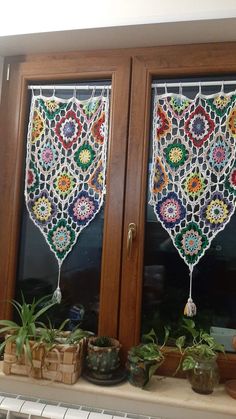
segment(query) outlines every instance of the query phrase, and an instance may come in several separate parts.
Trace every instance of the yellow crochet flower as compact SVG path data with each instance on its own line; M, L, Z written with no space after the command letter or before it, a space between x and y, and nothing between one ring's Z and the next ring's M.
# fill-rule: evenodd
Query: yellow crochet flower
M86 149L85 149L81 150L81 151L79 155L80 162L83 164L88 164L90 162L91 158L91 154L90 150Z
M176 163L179 163L183 157L183 152L180 148L176 147L175 147L171 149L169 154L169 158L172 162Z
M42 221L46 221L50 218L52 211L52 206L50 202L46 197L42 196L35 201L33 206L32 209L35 216L37 220Z
M227 219L228 215L229 212L226 204L222 201L218 199L215 199L211 201L207 207L206 212L206 218L213 224L221 224Z

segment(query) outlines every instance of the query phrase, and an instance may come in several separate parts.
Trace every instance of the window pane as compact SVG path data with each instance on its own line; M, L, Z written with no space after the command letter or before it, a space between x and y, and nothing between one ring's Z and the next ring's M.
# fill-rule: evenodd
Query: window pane
M149 191L147 198L144 263L143 297L142 310L142 333L148 331L153 327L159 335L163 332L163 327L169 325L171 329L171 335L175 337L180 335L184 308L188 297L189 287L189 269L174 246L169 235L155 216L153 207L149 205ZM224 329L236 329L236 310L235 306L236 296L236 284L235 280L236 268L236 237L235 233L236 223L236 215L233 215L229 223L213 240L210 247L194 268L193 283L193 299L197 306L197 315L195 319L198 326L209 330L211 326L223 328L225 333L232 333ZM202 87L202 93L207 95L219 92L222 86ZM184 86L183 95L193 98L199 89ZM152 140L150 140L149 165L149 173L148 184L149 186L152 155ZM225 92L235 91L235 85L223 87ZM228 338L227 350L232 350L230 343L230 338ZM179 88L174 89L170 92L179 93ZM161 90L157 92L163 94L165 90Z
M54 308L50 317L52 319L53 325L58 326L65 318L70 318L69 329L79 325L85 329L97 332L99 311L99 300L101 265L103 233L104 215L104 203L102 208L89 225L82 230L72 250L68 255L62 265L61 276L62 303ZM34 297L39 298L45 295L51 294L56 288L58 273L58 265L54 254L50 249L42 233L35 225L29 216L26 206L24 201L22 211L21 236L19 252L19 259L16 292L16 298L19 299L22 291L27 301L31 301ZM73 94L73 90L64 90L55 89L55 95L63 99L70 98ZM90 99L92 91L83 90L76 93L78 100ZM43 90L43 96L50 96L53 92ZM95 92L95 96L100 96L101 90ZM33 91L35 95L40 93L37 91ZM102 85L109 84L102 81ZM96 84L88 82L89 85Z

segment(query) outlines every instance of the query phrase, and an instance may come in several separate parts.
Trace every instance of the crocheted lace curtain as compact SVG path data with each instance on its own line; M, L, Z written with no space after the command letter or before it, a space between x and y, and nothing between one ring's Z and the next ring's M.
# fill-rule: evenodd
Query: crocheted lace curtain
M165 93L159 96L155 91L154 100L153 137L153 148L151 178L150 183L150 203L153 207L157 219L169 234L175 247L189 268L190 276L190 285L189 298L185 308L185 314L191 316L196 314L196 308L192 299L192 273L194 267L204 255L214 238L229 222L235 210L236 182L235 144L236 140L236 92L226 94L222 91L210 96L206 96L199 92L194 99L178 94Z
M74 97L67 99L62 99L54 96L46 97L42 95L32 96L27 141L25 192L26 205L31 219L41 232L57 260L59 269L57 289L54 294L56 301L60 302L61 298L60 285L60 274L62 263L75 245L80 234L97 215L103 204L105 192L106 155L108 136L108 117L109 99L108 90L99 96L92 95L90 99L81 101Z

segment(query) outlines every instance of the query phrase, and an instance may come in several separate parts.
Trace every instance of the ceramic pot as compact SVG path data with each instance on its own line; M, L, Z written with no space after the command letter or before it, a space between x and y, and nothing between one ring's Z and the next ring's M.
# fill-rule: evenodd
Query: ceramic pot
M210 394L213 392L214 388L219 382L219 371L218 366L216 361L216 357L212 359L205 359L195 358L196 363L195 368L188 371L187 376L191 385L193 390L198 393L203 394Z
M107 379L111 379L114 372L119 368L120 364L119 353L121 346L118 340L114 339L115 338L110 338L111 342L111 346L104 347L96 346L96 337L93 337L88 340L86 363L88 370L92 373L95 378Z

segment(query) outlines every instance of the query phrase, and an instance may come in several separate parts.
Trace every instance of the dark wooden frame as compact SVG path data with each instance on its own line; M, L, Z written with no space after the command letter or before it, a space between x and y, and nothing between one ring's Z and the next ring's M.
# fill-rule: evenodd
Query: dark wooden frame
M27 116L27 84L39 82L50 83L61 81L72 81L106 79L112 79L112 85L109 147L108 152L107 189L105 212L100 293L99 333L117 336L118 330L118 320L120 281L123 211L127 138L130 74L130 57L124 57L119 54L112 56L108 53L91 53L81 53L63 54L52 56L22 57L6 60L4 78L6 78L7 67L10 63L10 80L4 82L3 97L4 108L1 115L1 136L0 153L1 177L0 182L1 198L0 229L1 233L0 248L0 278L1 283L0 292L0 318L11 317L11 306L5 302L14 297L15 279L17 262L22 191L25 123Z
M236 42L226 44L211 44L158 47L133 52L132 78L129 129L129 138L127 168L125 207L122 278L120 308L119 336L126 349L140 341L141 310L143 275L143 257L145 218L148 148L149 144L151 85L153 78L177 78L213 75L236 74ZM236 355L228 355L227 360L223 357L221 362L223 378L236 377ZM137 227L137 233L133 243L131 257L127 256L126 240L129 223L135 223ZM173 373L178 362L178 355L168 357L160 372L168 375Z

